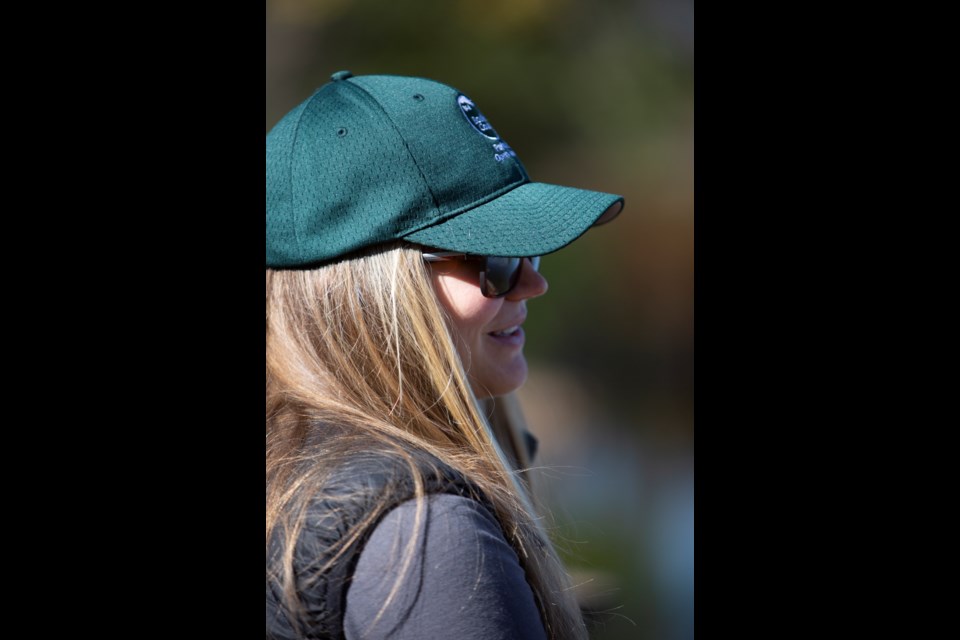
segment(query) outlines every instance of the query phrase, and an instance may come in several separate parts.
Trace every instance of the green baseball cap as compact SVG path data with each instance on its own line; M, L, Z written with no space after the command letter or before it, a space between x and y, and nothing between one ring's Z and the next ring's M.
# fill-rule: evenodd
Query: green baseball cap
M452 87L427 79L384 75L356 76L343 70L279 121L266 138L266 260L268 268L300 268L317 266L371 246L402 240L447 251L514 257L545 255L566 246L593 225L613 219L623 207L622 196L531 181L517 156L467 96Z

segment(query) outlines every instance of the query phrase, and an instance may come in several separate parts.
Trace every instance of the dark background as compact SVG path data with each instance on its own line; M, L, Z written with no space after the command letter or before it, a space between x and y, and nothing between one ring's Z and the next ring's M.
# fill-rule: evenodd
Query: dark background
M356 75L381 73L430 77L467 93L521 158L533 180L624 194L625 212L610 226L595 229L571 246L543 260L542 270L550 282L549 295L531 302L526 327L530 378L520 393L532 431L541 439L542 490L554 510L556 539L579 581L583 598L600 612L592 636L599 639L639 638L685 640L693 635L693 2L686 0L575 1L515 0L383 3L371 0L268 0L266 7L266 130L338 70L349 69Z

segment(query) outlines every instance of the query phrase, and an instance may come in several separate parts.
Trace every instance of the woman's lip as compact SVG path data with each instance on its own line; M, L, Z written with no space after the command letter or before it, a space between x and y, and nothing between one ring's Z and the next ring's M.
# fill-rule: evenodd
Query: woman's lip
M492 334L504 331L509 329L516 328L521 328L524 323L526 319L525 315L512 322L508 323L501 326L501 327L488 333Z
M486 335L498 343L507 346L516 347L523 346L525 339L525 334L522 327L518 327L512 333L504 335L495 335L495 332L491 332Z
M512 325L496 331L489 332L491 335L504 334L508 335L514 333L521 328L520 325Z

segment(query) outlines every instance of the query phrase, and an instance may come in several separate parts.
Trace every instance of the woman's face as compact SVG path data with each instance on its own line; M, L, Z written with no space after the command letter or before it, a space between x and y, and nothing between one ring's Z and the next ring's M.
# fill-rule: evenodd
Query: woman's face
M430 263L434 288L451 321L456 346L475 394L479 398L504 395L519 388L526 380L527 366L523 353L525 335L521 327L527 315L526 300L545 294L548 288L546 279L531 267L530 261L524 258L518 283L505 297L487 298L482 295L479 285L480 263L476 261L456 260Z

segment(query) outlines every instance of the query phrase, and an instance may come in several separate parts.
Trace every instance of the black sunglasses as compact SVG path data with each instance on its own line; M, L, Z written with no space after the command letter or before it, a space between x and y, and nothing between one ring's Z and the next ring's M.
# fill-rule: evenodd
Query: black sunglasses
M485 297L496 298L506 295L514 289L520 278L522 266L526 258L511 257L483 256L454 252L443 252L422 253L425 262L434 262L456 260L478 261L482 263L480 271L480 290ZM528 258L534 271L538 271L540 262L540 256L534 256Z

